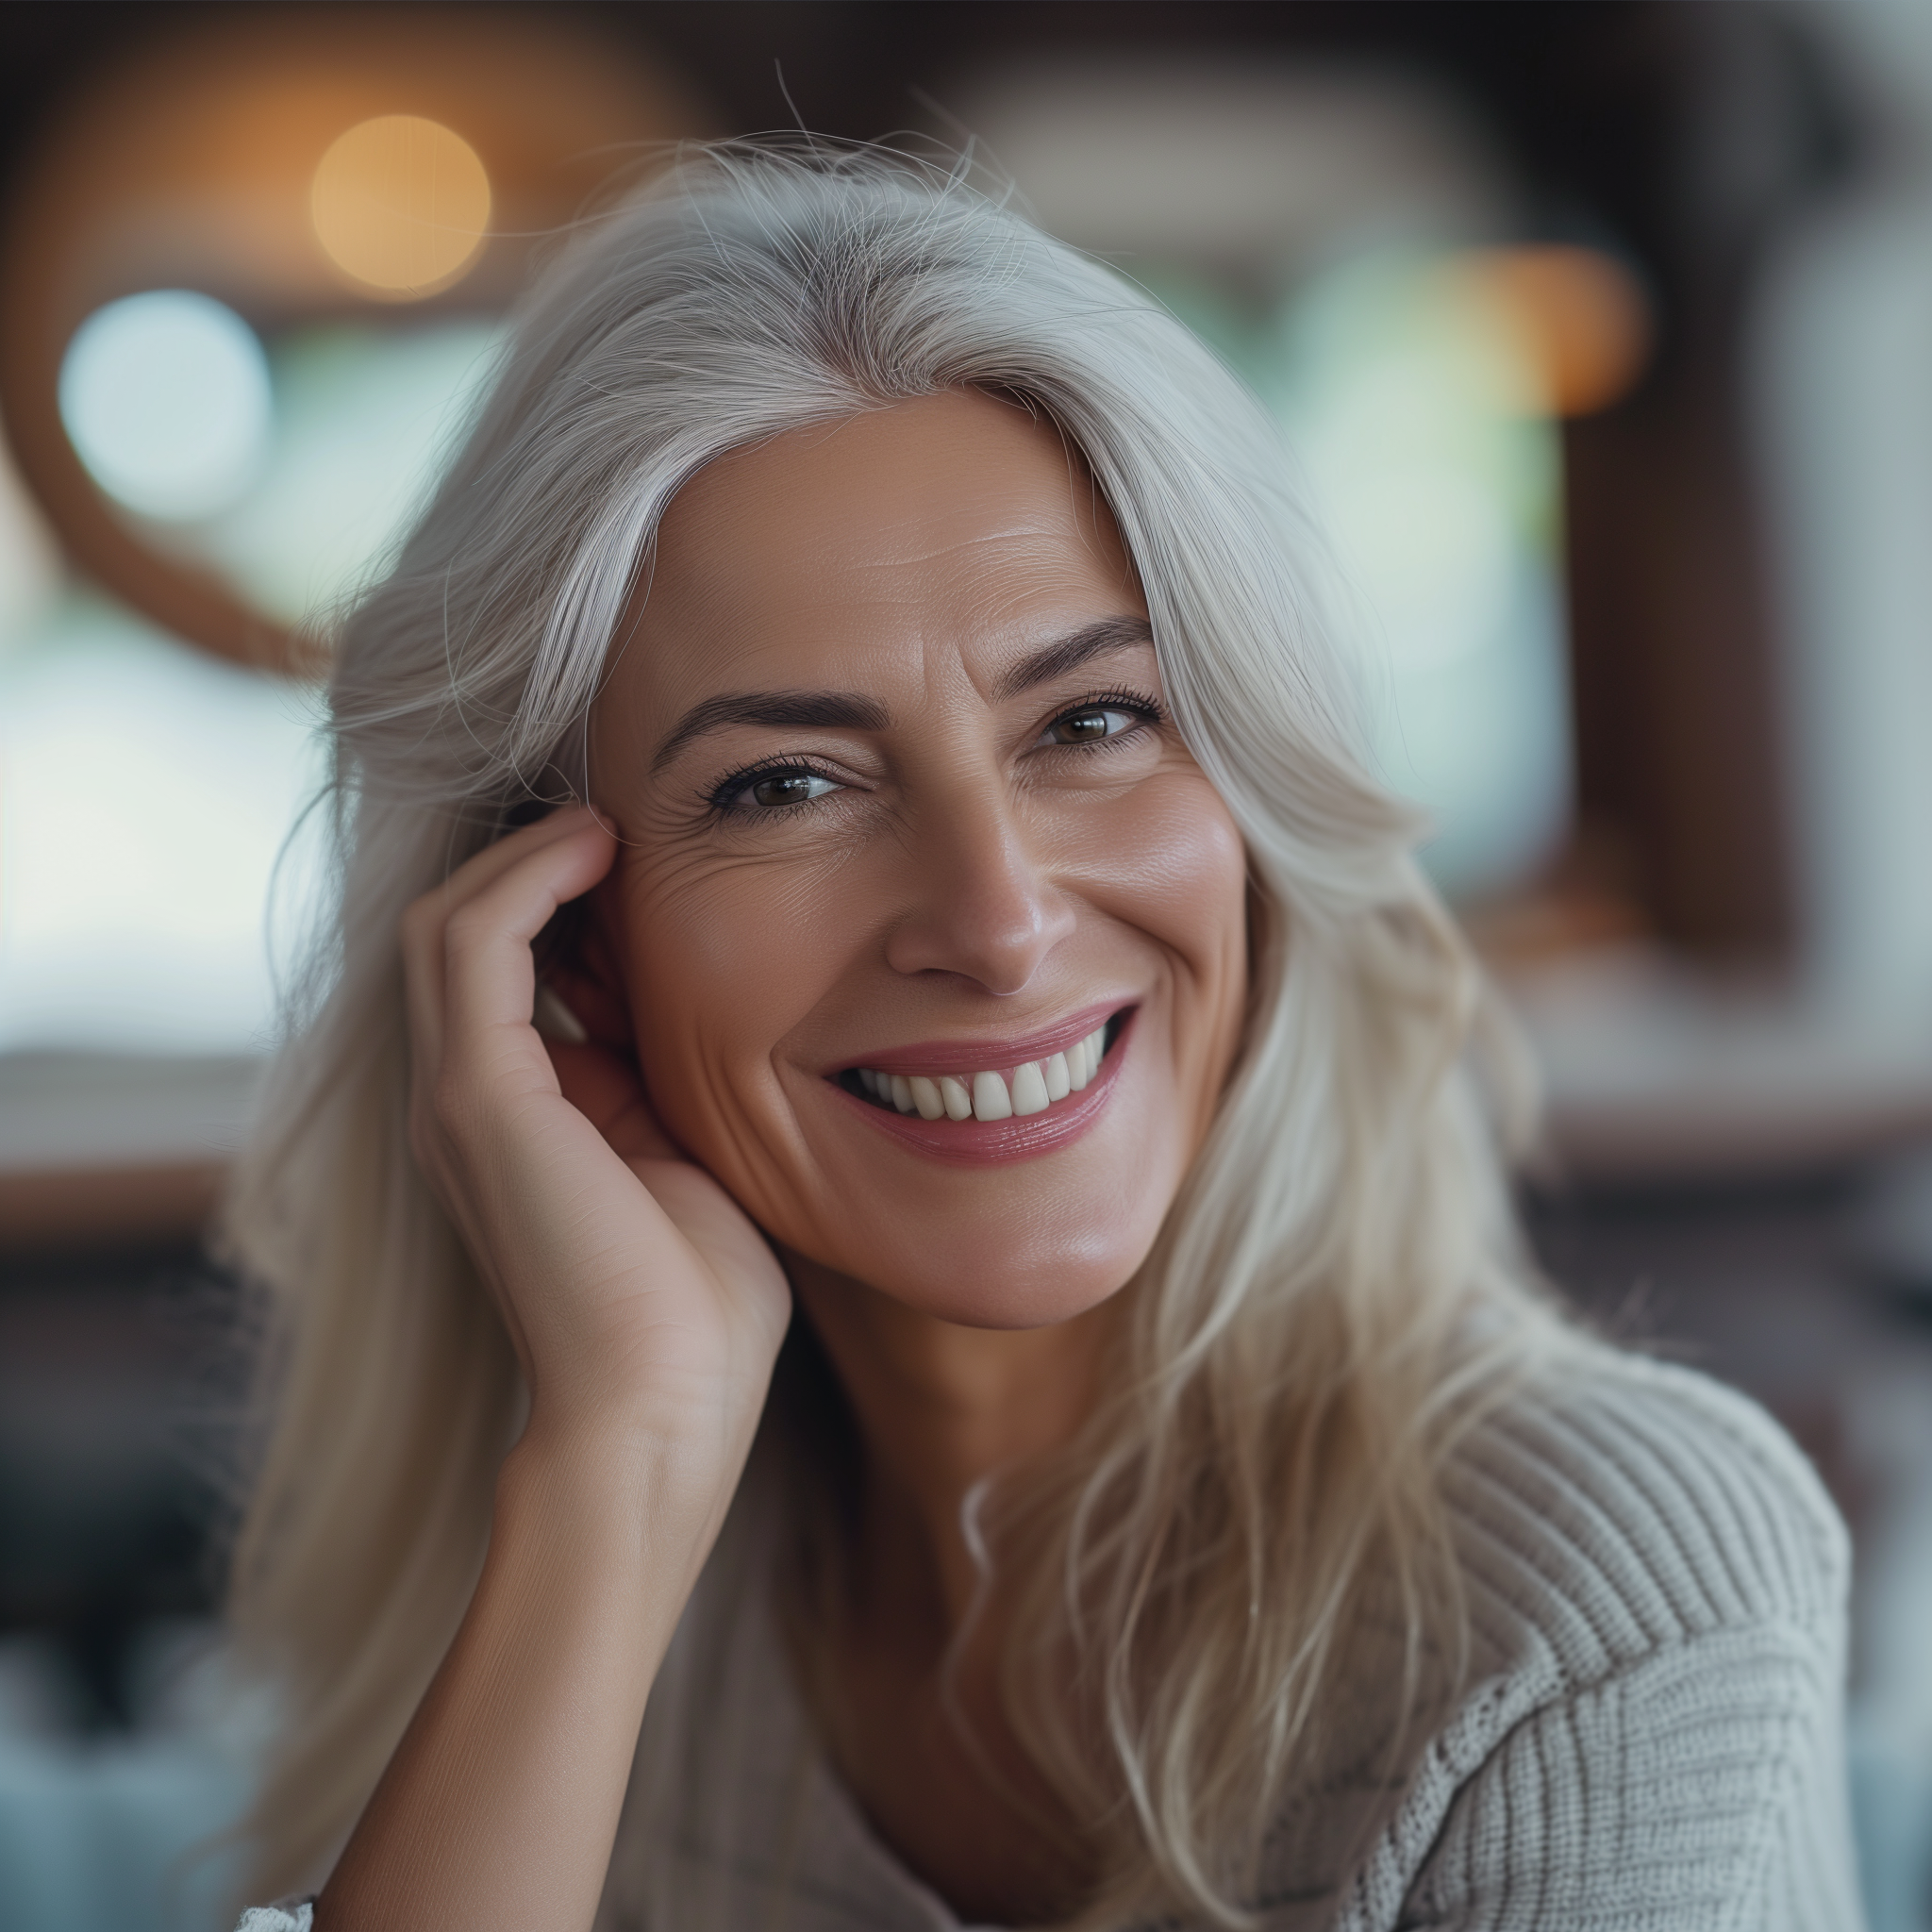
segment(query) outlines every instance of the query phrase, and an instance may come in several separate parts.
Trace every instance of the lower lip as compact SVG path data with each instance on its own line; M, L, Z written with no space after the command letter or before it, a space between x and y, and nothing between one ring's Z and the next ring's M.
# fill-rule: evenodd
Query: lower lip
M1139 1008L1126 1019L1089 1087L1038 1114L991 1122L939 1120L929 1121L916 1114L905 1115L866 1101L835 1085L832 1093L880 1132L927 1158L964 1167L992 1166L1035 1158L1069 1145L1093 1127L1115 1089Z

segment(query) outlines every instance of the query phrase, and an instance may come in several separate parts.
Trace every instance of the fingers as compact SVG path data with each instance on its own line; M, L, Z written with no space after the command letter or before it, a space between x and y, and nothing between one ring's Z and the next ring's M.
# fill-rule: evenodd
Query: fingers
M614 856L614 841L600 821L587 808L573 808L556 813L489 846L408 907L402 924L402 945L409 983L411 1025L432 1048L441 1042L441 1003L436 994L442 979L446 930L451 918L522 865L536 863L547 853L567 861L558 873L558 904L596 882ZM571 874L582 874L584 883L571 887Z
M453 1041L460 1035L468 1051L492 1030L514 1034L500 1042L500 1050L512 1051L534 1063L538 1058L532 1021L536 972L530 945L561 906L590 889L608 871L615 849L606 835L587 827L583 834L543 843L465 897L451 909L443 927L444 986L443 1025Z
M558 812L487 847L408 909L401 928L414 1082L412 1123L422 1137L424 1108L435 1103L450 1063L450 1032L499 1029L498 1053L516 1048L511 1028L530 1036L524 1056L547 1077L548 1068L529 1028L534 974L528 944L559 905L587 890L608 871L616 851L611 834L591 810L578 808ZM475 1040L457 1059L475 1065L482 1057Z
M588 805L560 808L537 821L493 841L457 869L442 885L424 896L428 900L443 895L453 904L467 900L533 853L554 843L583 836L594 828L608 842L612 836L605 821Z

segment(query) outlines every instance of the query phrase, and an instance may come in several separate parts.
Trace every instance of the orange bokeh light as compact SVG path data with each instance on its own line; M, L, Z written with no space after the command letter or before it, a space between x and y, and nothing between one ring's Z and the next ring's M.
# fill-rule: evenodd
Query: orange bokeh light
M1562 418L1591 414L1615 403L1635 386L1649 359L1653 331L1648 301L1635 276L1623 263L1604 252L1576 245L1527 245L1474 251L1459 258L1456 268L1481 298L1501 312L1523 348L1539 408Z
M491 185L481 160L466 141L441 123L415 115L391 114L373 118L349 128L331 144L315 169L310 194L310 212L316 235L330 260L364 291L391 300L415 300L451 285L472 265L485 239L491 208Z

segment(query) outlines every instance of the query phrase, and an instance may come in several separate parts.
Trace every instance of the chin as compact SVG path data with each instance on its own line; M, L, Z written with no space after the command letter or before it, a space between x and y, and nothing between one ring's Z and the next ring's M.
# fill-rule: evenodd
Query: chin
M1141 1238L1123 1242L1119 1226L1093 1230L1091 1239L1042 1253L1036 1244L1018 1250L994 1236L963 1254L956 1252L937 1266L929 1256L908 1253L888 1257L828 1255L811 1257L822 1266L922 1315L958 1326L991 1330L1031 1330L1068 1322L1105 1303L1131 1279L1146 1257L1159 1229L1158 1220Z
M853 1208L780 1242L818 1265L923 1314L953 1324L986 1329L1030 1329L1072 1320L1110 1298L1133 1277L1152 1249L1185 1171L1187 1151L1174 1133L1152 1134L1131 1151L1113 1144L1123 1134L1095 1134L1087 1143L1042 1159L974 1174L898 1170L866 1189L836 1191Z

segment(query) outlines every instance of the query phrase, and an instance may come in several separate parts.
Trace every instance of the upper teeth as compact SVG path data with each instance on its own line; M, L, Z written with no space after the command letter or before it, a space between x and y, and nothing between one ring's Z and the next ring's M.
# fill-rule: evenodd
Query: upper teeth
M1107 1045L1104 1024L1062 1053L1017 1066L1008 1080L999 1070L988 1070L961 1075L908 1075L860 1068L858 1074L867 1091L905 1114L916 1112L925 1119L994 1121L1035 1114L1088 1085L1097 1073Z

